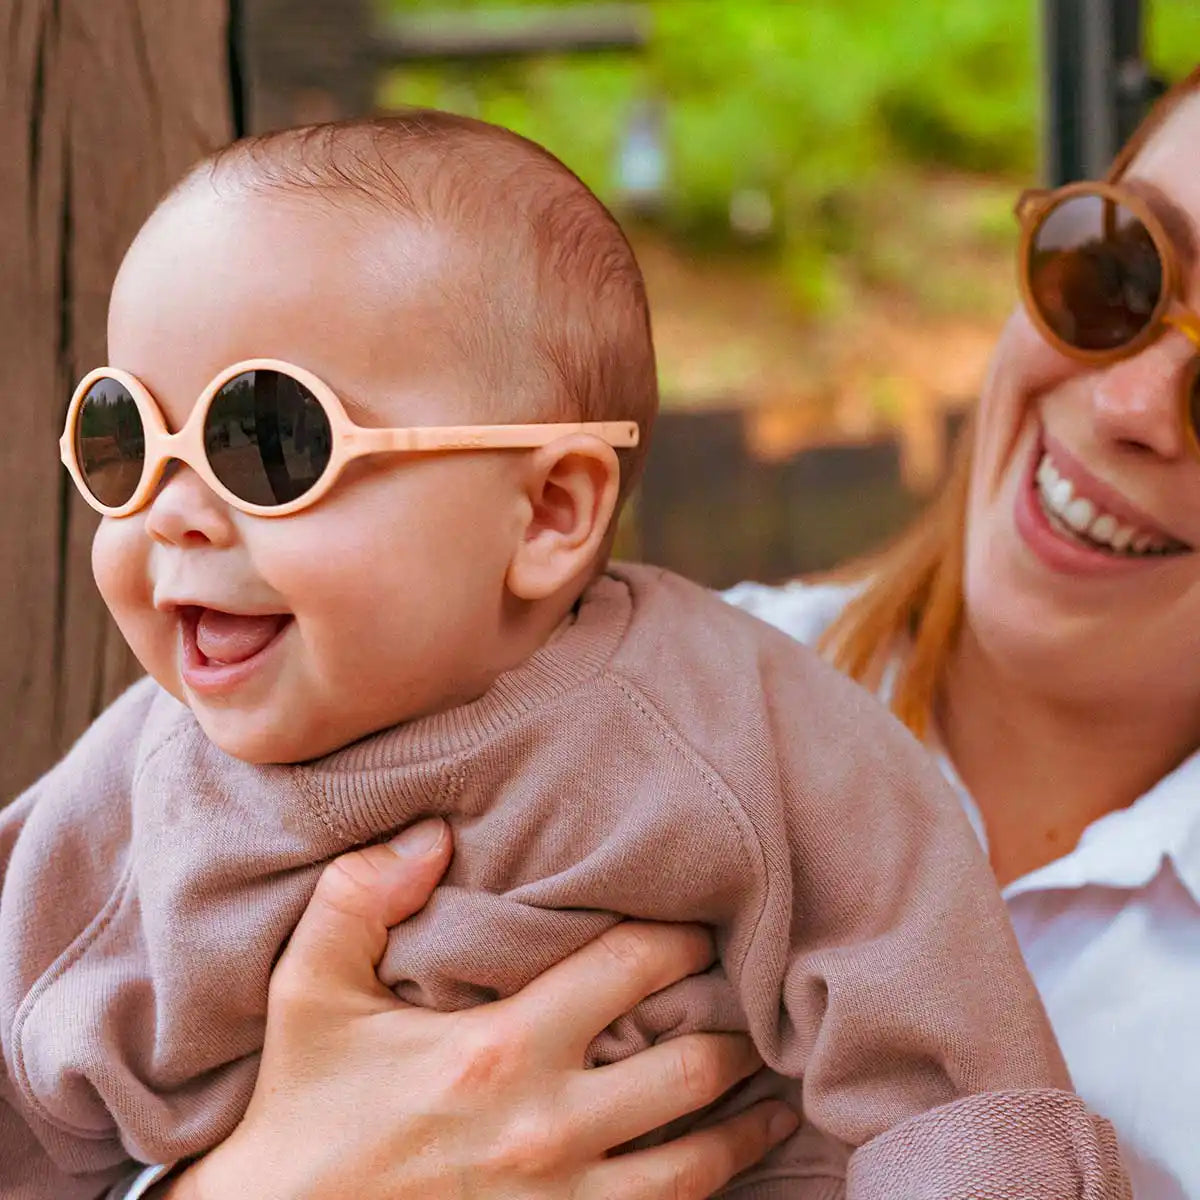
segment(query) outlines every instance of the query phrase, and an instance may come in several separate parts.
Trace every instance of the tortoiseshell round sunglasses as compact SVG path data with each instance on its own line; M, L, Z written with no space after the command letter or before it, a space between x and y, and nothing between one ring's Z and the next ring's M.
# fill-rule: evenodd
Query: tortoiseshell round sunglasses
M378 454L539 448L576 431L596 436L616 449L637 446L640 431L636 422L620 421L393 428L362 427L351 421L334 391L312 373L296 365L272 359L252 359L227 367L207 385L180 432L170 433L157 403L146 387L130 373L106 366L86 374L72 396L60 445L61 457L86 501L105 516L122 517L136 512L150 500L165 468L172 459L186 463L220 498L249 515L274 517L291 515L317 502L329 491L346 465L359 457Z
M1182 304L1183 275L1179 251L1153 207L1140 194L1118 183L1082 182L1049 191L1027 191L1017 203L1017 215L1023 226L1019 247L1019 281L1024 305L1034 324L1050 344L1076 360L1101 365L1137 354L1168 328L1177 329L1200 348L1200 317ZM1200 455L1200 357L1196 357L1180 379L1179 412L1193 451Z

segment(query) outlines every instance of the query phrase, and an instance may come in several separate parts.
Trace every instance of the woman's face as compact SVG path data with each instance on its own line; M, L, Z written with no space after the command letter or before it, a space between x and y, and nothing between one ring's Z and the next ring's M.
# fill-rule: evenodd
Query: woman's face
M1199 352L1181 333L1169 329L1134 357L1100 367L1078 363L1045 343L1019 308L1001 336L980 401L968 511L965 581L968 632L982 649L1061 702L1089 704L1099 695L1119 703L1123 697L1186 706L1200 718L1200 465L1178 416L1180 385ZM1200 263L1189 248L1200 244L1200 93L1185 98L1138 155L1121 182L1145 197L1180 243L1180 303L1200 311Z

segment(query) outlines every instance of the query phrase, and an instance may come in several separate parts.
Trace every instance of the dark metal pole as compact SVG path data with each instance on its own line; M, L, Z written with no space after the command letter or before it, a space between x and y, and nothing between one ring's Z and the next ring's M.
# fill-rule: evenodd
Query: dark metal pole
M1148 72L1143 57L1143 0L1043 0L1044 112L1043 174L1051 187L1078 179L1100 177L1163 86Z
M1043 75L1043 152L1042 175L1049 186L1056 186L1083 176L1080 105L1082 0L1044 0L1042 7Z

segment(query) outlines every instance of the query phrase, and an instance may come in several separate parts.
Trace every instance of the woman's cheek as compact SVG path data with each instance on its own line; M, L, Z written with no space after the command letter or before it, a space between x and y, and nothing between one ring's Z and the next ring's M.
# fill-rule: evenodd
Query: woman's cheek
M982 393L984 407L999 405L1009 408L1023 408L1033 399L1085 370L1083 365L1052 347L1037 330L1022 306L1017 306L1009 317L997 342Z
M981 392L975 428L974 460L992 480L1005 469L1003 463L991 461L1008 458L1033 405L1084 369L1081 364L1062 354L1049 345L1033 326L1023 308L1018 306L1010 316L999 337Z

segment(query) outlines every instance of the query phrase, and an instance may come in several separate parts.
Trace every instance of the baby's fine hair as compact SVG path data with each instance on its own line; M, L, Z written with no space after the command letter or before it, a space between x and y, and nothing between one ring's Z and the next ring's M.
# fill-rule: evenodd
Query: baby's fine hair
M453 332L458 351L478 366L489 412L476 418L485 421L577 420L637 420L642 433L638 449L620 452L622 502L639 478L658 405L657 379L645 285L633 251L615 218L575 174L544 148L508 130L476 119L434 110L417 110L294 128L242 138L197 163L177 191L202 176L215 186L316 197L335 205L367 205L379 214L447 230L467 253L460 278L438 280L457 318Z

